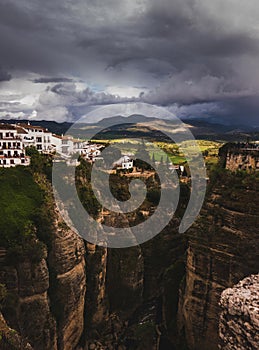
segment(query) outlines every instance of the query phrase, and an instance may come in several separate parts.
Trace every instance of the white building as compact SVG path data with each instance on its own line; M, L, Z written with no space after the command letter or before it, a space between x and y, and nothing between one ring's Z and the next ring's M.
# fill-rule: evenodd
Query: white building
M115 168L120 169L126 170L133 169L133 161L130 157L126 156L121 157L118 161L117 161L113 163L113 167L117 167Z
M101 154L101 150L104 146L103 145L95 144L91 144L86 141L80 140L81 139L76 139L71 136L67 135L65 136L61 136L53 134L51 138L51 142L53 150L54 150L59 154L62 156L68 157L74 154L76 154L80 155L86 159L90 161L94 161L98 158L99 158Z
M8 167L22 164L25 165L30 165L30 157L25 157L25 149L31 146L35 147L40 153L45 153L50 154L55 152L67 159L74 154L82 155L86 160L93 162L98 158L100 158L101 150L104 146L97 144L91 144L86 141L76 139L69 135L61 136L53 134L45 128L40 126L35 126L24 123L20 123L18 124L0 124L0 166Z
M36 126L30 125L29 121L28 124L24 123L17 124L17 127L21 129L20 130L19 133L25 146L25 147L30 146L34 146L39 152L46 153L51 153L53 149L51 145L51 141L52 133L45 128L40 126ZM25 132L22 131L24 130Z
M24 165L26 166L30 164L30 158L25 155L25 148L22 139L15 126L6 124L0 124L0 167L12 167L18 165Z

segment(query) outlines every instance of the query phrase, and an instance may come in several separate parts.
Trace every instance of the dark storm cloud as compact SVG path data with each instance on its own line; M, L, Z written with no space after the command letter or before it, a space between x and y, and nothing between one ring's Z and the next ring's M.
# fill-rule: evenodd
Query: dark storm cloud
M47 92L50 91L60 97L65 98L69 98L70 102L74 105L98 105L110 104L126 102L133 102L137 100L136 98L124 98L114 95L102 92L95 92L89 88L79 91L76 90L75 84L65 84L59 83L50 88L47 88Z
M175 104L179 106L190 106L198 104L202 111L202 106L213 103L219 107L219 111L226 109L226 119L232 113L240 120L241 114L237 110L244 112L247 107L254 123L258 109L257 103L247 103L259 95L259 31L258 27L259 13L258 1L224 0L211 1L203 0L123 0L91 1L79 0L71 1L47 0L43 3L38 0L3 0L0 5L0 30L1 62L20 74L35 73L43 77L33 79L34 83L53 84L40 100L45 100L45 109L49 98L55 105L57 98L59 111L65 106L66 110L77 108L78 103L87 105L95 104L115 103L131 99L100 91L100 87L116 86L131 87L145 87L140 98L146 102L167 106ZM89 87L79 92L68 84L78 80L66 77L78 77L87 83L99 86L97 92ZM195 109L186 108L190 112Z
M12 79L12 75L11 74L0 67L0 82L9 81Z
M43 77L35 79L32 81L35 83L44 83L42 84L51 83L57 83L72 82L73 80L73 79L62 77Z

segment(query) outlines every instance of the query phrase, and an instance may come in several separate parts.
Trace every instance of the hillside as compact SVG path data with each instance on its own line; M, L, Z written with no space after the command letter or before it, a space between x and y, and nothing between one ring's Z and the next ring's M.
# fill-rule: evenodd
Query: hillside
M119 138L127 136L128 137L145 137L152 138L156 137L162 141L166 138L159 131L171 134L173 130L177 129L177 123L171 120L151 118L140 115L133 115L128 117L116 116L104 119L96 123L78 124L73 130L76 136L84 138L88 138L96 132L100 127L104 129L102 133L102 138ZM259 137L259 133L258 129L242 125L233 127L232 125L217 124L209 120L194 118L189 118L187 119L182 119L185 125L193 134L196 138L214 141L218 140L231 142L232 141L246 141L248 137L257 141ZM52 121L40 120L30 120L29 122L33 125L40 125L48 129L52 132L58 134L65 134L73 124L68 122L59 123ZM27 123L29 120L2 120L3 123ZM123 124L123 127L118 125L107 129L107 126L112 124ZM147 127L144 127L140 125L144 123Z

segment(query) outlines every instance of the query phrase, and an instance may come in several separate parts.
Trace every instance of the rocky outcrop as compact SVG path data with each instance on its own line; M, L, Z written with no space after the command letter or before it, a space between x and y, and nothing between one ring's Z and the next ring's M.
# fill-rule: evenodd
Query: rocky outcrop
M247 172L252 173L259 170L259 148L254 143L250 144L246 143L228 143L223 146L219 149L220 162L223 167L233 172L236 172L242 170Z
M181 289L178 317L179 333L184 336L190 349L195 350L217 350L219 341L218 332L218 323L220 312L219 302L222 291L227 288L232 286L246 276L258 272L259 268L259 238L258 234L259 220L259 198L258 194L259 190L258 180L243 174L239 177L222 171L215 179L199 219L188 232L189 238L189 245L187 253L186 275L185 282Z
M9 349L16 350L33 350L33 349L29 343L18 334L15 330L10 328L7 324L2 314L0 312L0 348L3 350L11 350Z
M220 349L225 350L254 350L258 349L259 339L259 275L253 275L246 278L232 288L227 289L222 293L220 303L222 310L219 327L220 343Z
M15 266L10 266L6 265L1 268L1 274L0 279L2 284L6 286L7 291L6 304L3 311L10 325L20 333L23 338L29 339L32 346L40 350L53 350L57 349L56 328L55 321L51 313L48 295L49 283L49 274L45 255L41 261L34 263L28 259Z
M258 170L259 168L259 150L253 150L253 151L243 149L245 150L239 150L235 152L229 152L226 159L226 169L233 171L241 170L250 171Z
M54 233L48 248L39 262L28 256L19 261L2 258L0 274L0 283L4 285L7 291L6 300L3 307L3 312L9 324L20 333L22 337L28 339L33 347L38 350L62 350L75 349L79 342L84 331L85 294L86 290L85 253L84 241L64 224L56 214L53 229Z

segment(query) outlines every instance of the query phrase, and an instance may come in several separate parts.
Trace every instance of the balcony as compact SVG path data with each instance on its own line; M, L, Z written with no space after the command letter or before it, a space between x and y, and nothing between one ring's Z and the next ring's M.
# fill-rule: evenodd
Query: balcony
M9 140L7 141L14 140L21 140L21 137L17 136L12 136L14 137L9 136L11 137L5 137L7 136L4 137L0 136L0 140Z

